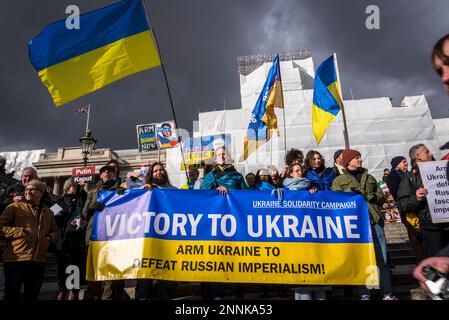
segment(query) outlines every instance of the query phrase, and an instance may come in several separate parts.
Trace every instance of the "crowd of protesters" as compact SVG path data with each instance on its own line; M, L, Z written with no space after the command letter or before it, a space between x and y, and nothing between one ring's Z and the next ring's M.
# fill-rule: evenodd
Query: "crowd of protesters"
M22 288L25 300L37 300L43 282L47 252L52 249L56 253L58 268L58 286L57 299L78 300L79 290L67 290L65 267L76 264L85 279L86 255L95 215L104 209L105 205L97 200L98 191L113 190L119 194L128 188L173 189L163 164L159 162L150 165L146 174L130 172L124 182L120 178L120 169L117 161L112 160L99 170L100 179L93 190L86 191L84 184L79 184L70 179L64 184L63 196L56 202L60 210L56 212L49 209L51 203L46 184L40 181L36 170L30 166L22 170L20 181L8 187L0 198L0 248L5 278L5 300L20 300ZM389 267L383 217L381 209L386 200L386 196L374 177L363 166L363 156L359 151L351 149L335 151L333 167L326 167L324 158L318 151L310 150L305 156L300 150L292 149L286 154L285 165L280 174L274 166L259 169L255 174L251 172L244 177L229 162L229 156L225 147L215 150L215 162L206 168L204 177L200 178L198 169L190 167L184 189L216 190L224 196L232 190L273 190L283 188L290 190L315 192L320 191L354 192L363 196L367 202L377 263L380 273L380 285L384 300L398 300L393 294ZM425 287L425 278L422 272L424 265L430 265L443 273L449 273L449 223L432 223L427 197L428 191L424 188L417 164L435 160L430 150L423 143L411 147L408 155L411 162L410 172L405 155L399 155L391 159L391 169L386 169L381 181L388 186L389 194L396 202L419 265L414 271L414 275ZM87 299L124 299L125 280L94 281L88 284ZM173 281L154 281L149 279L137 281L135 298L146 300L157 296L161 299L172 298ZM449 95L449 33L438 41L432 52L432 62ZM214 283L202 285L203 293L210 289L212 299L223 299L223 284ZM370 291L365 287L359 287L360 300L370 300ZM245 286L235 284L236 299L243 299ZM6 159L0 156L0 174L6 175ZM318 291L319 298L323 299L323 292ZM210 295L203 294L204 299Z
M99 169L99 181L92 190L87 191L84 184L77 183L70 179L65 182L62 196L57 202L61 210L55 214L48 209L50 205L45 184L39 181L36 170L30 167L22 171L21 181L9 187L1 204L3 212L0 216L0 236L4 238L3 261L5 273L5 299L18 299L22 284L25 289L25 299L37 299L42 282L46 256L49 249L56 253L58 268L58 286L57 299L78 300L79 290L66 290L66 266L77 265L84 280L87 253L95 214L103 210L106 206L97 200L98 191L113 190L120 194L126 189L145 188L173 189L164 165L159 162L151 163L146 171L130 172L123 181L120 177L120 167L114 159ZM189 168L186 182L181 189L202 190L216 190L224 196L233 190L273 190L282 188L290 190L307 191L313 194L318 191L354 192L362 195L367 201L371 223L376 259L380 273L380 286L383 291L385 300L395 300L391 283L391 273L388 263L386 239L384 229L384 219L381 210L386 198L375 178L363 166L363 155L355 149L341 149L335 152L332 166L327 167L321 152L310 150L305 157L302 151L295 149L288 151L285 158L286 166L279 172L275 166L261 168L254 173L247 173L245 177L229 162L230 156L223 146L215 150L215 161L205 169L202 178L197 168ZM425 145L419 144L411 148L409 154L413 170L408 171L408 162L404 155L391 158L391 169L381 179L388 185L391 195L397 204L418 261L433 255L449 243L449 225L432 223L426 197L427 191L423 188L417 163L435 160ZM126 293L124 280L90 281L84 299L129 299ZM154 298L169 299L173 297L175 282L146 279L137 280L135 298L145 300ZM203 283L201 287L203 299L224 299L224 285L219 283ZM235 284L235 299L244 299L245 285ZM362 286L358 291L360 300L370 300L369 290ZM317 299L325 299L326 293L322 290L312 290Z

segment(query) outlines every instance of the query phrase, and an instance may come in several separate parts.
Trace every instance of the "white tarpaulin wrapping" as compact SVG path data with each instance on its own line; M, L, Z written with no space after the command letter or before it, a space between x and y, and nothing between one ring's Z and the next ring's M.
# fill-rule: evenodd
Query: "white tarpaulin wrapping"
M8 173L15 170L14 178L20 179L20 175L23 168L27 167L31 167L33 162L37 162L41 154L45 153L45 149L40 150L17 151L13 152L0 152L0 155L7 159L6 170Z
M243 140L246 133L251 112L266 77L270 64L263 65L247 76L241 76L242 109L200 113L198 131L193 134L199 136L227 133L231 135L233 163L241 173L255 172L259 168L273 164L280 169L284 166L285 148L285 136L287 149L296 148L306 152L312 149L320 151L325 157L327 166L333 166L333 154L338 149L344 149L343 124L341 112L337 116L325 134L320 145L316 144L312 130L311 108L313 96L313 91L302 84L311 82L308 78L314 75L309 59L301 61L289 61L281 63L281 73L284 91L286 134L284 134L284 118L282 110L276 108L280 137L273 136L272 140L261 147L244 162L237 163L243 148ZM424 143L433 151L436 159L440 159L444 153L437 148L444 142L439 140L436 127L430 113L425 96L404 97L400 107L393 107L389 98L379 98L344 101L349 135L350 147L361 152L364 166L378 179L382 176L384 168L390 168L390 162L393 157L400 155L408 158L408 150L415 144ZM180 170L179 150L167 150L167 167L173 184L178 186L185 182L185 175ZM445 128L445 132L449 141L449 130Z

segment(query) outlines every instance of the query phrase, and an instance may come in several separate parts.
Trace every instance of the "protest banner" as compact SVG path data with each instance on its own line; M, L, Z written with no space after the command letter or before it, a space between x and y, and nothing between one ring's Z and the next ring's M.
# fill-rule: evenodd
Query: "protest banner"
M165 121L167 122L158 123L157 126L157 144L158 142L159 149L163 149L175 147L178 143L178 137L177 135L175 126L174 121Z
M431 217L433 223L444 223L449 222L449 181L447 175L447 169L448 161L432 161L426 162L418 163L421 177L422 179L424 188L428 190L427 198L427 202L429 206Z
M206 165L212 164L215 158L214 151L218 148L223 146L229 151L231 147L231 135L227 134L217 134L219 135L214 135L197 137L185 140L183 143L183 152L185 165L188 167L192 166L198 168L205 168ZM181 163L181 170L184 170L184 163Z
M156 136L156 124L142 124L136 126L138 145L139 152L153 151L158 149L157 145Z
M74 168L72 170L72 175L74 182L78 183L83 182L92 182L95 175L95 166L88 166L90 167L86 167Z
M119 196L113 191L101 191L97 200L106 204L106 208L95 215L88 255L87 280L102 280L146 278L181 281L192 281L334 285L378 285L378 278L367 205L362 196L351 193L319 192L313 195L306 191L285 191L282 199L278 199L268 191L230 191L226 197L216 191L196 190L152 190L132 189Z

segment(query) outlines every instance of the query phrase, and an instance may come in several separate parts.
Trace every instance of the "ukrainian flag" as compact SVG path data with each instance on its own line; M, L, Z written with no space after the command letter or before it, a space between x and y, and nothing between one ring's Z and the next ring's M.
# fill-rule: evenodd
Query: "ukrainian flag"
M279 135L277 124L277 118L274 111L274 107L283 108L284 105L283 100L281 78L279 60L279 56L277 55L270 70L265 83L253 110L248 128L247 134L244 139L244 150L239 160L240 162L246 160L250 154L257 150L259 146L270 140L272 132L276 132Z
M340 96L341 88L337 78L337 73L333 55L331 57L324 61L318 68L315 76L313 101L312 110L312 125L313 131L317 144L319 144L325 132L342 107L343 107L342 100Z
M103 87L126 76L160 65L161 63L141 0L123 0L112 5L80 15L80 29L66 29L65 20L58 21L49 25L38 35L29 42L29 53L31 62L43 83L48 89L56 106L59 106Z

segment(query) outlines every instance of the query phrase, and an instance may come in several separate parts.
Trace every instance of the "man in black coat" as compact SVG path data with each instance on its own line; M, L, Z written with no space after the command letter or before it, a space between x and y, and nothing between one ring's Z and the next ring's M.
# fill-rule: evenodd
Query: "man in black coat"
M418 217L418 210L411 210L417 205L414 188L412 182L413 180L412 175L408 170L408 163L406 157L398 156L392 159L391 162L392 169L386 180L387 185L397 205L401 215L401 219L407 230L408 236L418 263L426 257L423 245L423 239L419 230Z
M421 162L433 161L433 155L424 144L419 144L412 147L409 152L410 159L411 159L413 168L411 178L411 188L398 189L398 200L400 208L405 212L414 212L418 214L420 232L422 236L425 250L428 257L433 256L449 243L449 224L443 223L434 224L432 221L429 207L426 198L427 194L427 190L424 188L417 164Z

